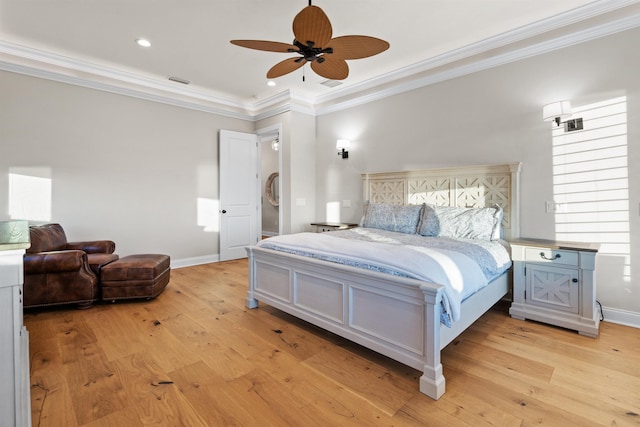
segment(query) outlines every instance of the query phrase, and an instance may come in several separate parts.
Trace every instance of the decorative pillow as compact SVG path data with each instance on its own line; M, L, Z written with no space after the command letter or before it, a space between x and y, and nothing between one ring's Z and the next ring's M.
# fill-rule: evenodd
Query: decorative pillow
M411 234L415 234L421 215L423 205L395 205L372 202L367 202L360 225L362 227L376 228L385 230Z
M418 228L416 232L421 235L426 236L438 236L440 229L440 222L435 210L435 206L429 204L425 204L422 213Z
M495 204L491 207L495 210L494 215L495 223L492 231L491 240L498 240L502 238L502 223L504 212L500 205Z
M485 240L495 240L500 238L500 224L502 217L502 211L499 207L483 208L427 206L423 211L423 213L417 233L426 236L440 236L456 238L461 238Z

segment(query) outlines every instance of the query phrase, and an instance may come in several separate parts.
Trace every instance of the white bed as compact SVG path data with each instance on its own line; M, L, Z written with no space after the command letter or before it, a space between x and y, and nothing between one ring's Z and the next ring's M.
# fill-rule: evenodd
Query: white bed
M463 301L460 310L460 318L447 327L440 322L444 289L442 284L392 275L255 246L247 248L249 259L249 288L245 306L255 309L260 301L355 342L423 372L420 381L420 391L436 400L446 391L440 356L441 350L507 293L510 285L510 272L506 272ZM519 183L520 163L499 165L463 167L403 172L362 174L365 200L400 205L420 205L424 203L437 206L454 206L484 208L498 204L505 211L502 223L503 239L519 238Z

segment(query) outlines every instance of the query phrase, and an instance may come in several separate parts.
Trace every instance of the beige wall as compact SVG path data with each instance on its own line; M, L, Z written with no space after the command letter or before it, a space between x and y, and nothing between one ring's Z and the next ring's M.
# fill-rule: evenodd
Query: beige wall
M426 87L346 110L317 117L317 216L322 219L328 205L348 199L352 200L352 208L340 208L342 221L358 221L361 215L362 203L360 173L417 169L453 165L501 163L523 161L522 178L521 234L528 237L555 238L554 215L545 213L545 201L553 199L552 179L551 124L541 120L543 104L567 98L576 106L626 95L628 99L628 147L631 247L631 283L623 279L619 258L601 257L598 262L598 300L607 307L634 312L640 325L640 267L638 255L640 251L640 105L640 55L630 53L637 51L640 28L619 34ZM349 160L338 159L335 150L335 140L343 137L354 140Z
M282 126L280 159L281 199L280 207L282 222L281 228L282 234L310 231L310 223L316 221L316 177L315 170L316 132L315 117L298 112L290 111L256 122L256 129L262 129L272 126L278 125Z
M218 255L218 232L198 224L197 199L218 201L218 130L223 129L248 132L276 124L282 125L282 212L284 233L309 230L308 222L326 219L358 222L362 207L360 173L455 165L523 161L521 235L546 238L554 238L554 215L544 213L544 202L552 199L551 152L551 125L540 119L543 104L567 98L576 106L625 94L628 99L628 135L631 255L631 282L623 280L617 260L598 260L598 298L606 308L629 313L640 325L640 283L637 272L640 249L640 141L640 56L636 54L640 28L462 77L316 118L291 111L254 123L7 72L0 72L0 191L6 192L9 167L50 167L53 180L53 220L64 224L71 239L110 238L117 242L119 253L163 252L178 260L207 261ZM334 142L341 137L353 141L349 160L337 157ZM7 196L0 192L0 220L7 219ZM349 200L351 208L341 202Z
M108 238L114 240L121 256L133 253L167 253L175 260L211 258L218 254L218 232L198 224L198 199L218 201L218 133L220 129L253 132L253 123L114 94L7 72L0 72L1 113L0 126L0 219L6 219L8 210L6 193L9 167L51 167L53 185L51 221L63 224L70 239Z
M315 221L316 203L316 161L315 157L316 137L316 126L315 117L297 112L292 112L290 127L291 131L290 148L290 157L288 162L284 163L284 167L289 170L291 192L290 196L291 208L291 226L290 233L310 231L310 223Z

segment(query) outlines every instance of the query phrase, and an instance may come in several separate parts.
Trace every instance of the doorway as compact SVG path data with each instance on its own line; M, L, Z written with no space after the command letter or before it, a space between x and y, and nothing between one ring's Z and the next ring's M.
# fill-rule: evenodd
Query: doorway
M261 237L269 237L281 234L282 214L280 204L281 187L280 170L282 147L282 136L281 125L277 124L257 131L258 139L260 143L260 159L261 193Z

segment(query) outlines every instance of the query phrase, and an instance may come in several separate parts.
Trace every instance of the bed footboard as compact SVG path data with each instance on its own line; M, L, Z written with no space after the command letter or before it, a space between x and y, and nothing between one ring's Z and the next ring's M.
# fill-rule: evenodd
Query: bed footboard
M260 301L421 371L420 391L434 399L438 399L445 391L445 384L440 357L440 311L443 286L408 278L399 277L251 246L247 251L249 259L249 288L245 303L248 308L256 308Z

